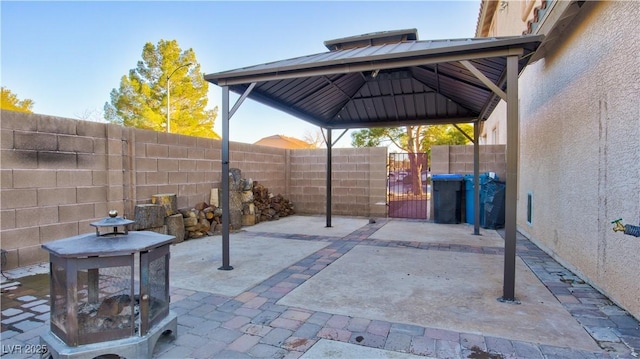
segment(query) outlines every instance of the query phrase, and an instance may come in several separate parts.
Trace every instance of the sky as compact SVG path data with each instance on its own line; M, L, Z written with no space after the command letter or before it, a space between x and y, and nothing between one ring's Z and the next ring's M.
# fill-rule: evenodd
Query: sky
M146 42L157 44L159 40L176 40L182 50L193 49L203 74L207 74L328 51L323 41L374 32L416 28L419 40L453 39L474 37L481 0L467 1L286 1L281 2L269 1L66 1L1 1L0 5L1 27L0 68L0 83L21 99L32 99L35 103L32 112L68 118L102 120L104 104L110 101L110 90L119 87L120 79L136 66ZM248 99L230 120L230 140L248 143L276 134L299 138L320 133L317 126ZM207 108L220 107L221 89L210 83ZM337 143L336 147L350 147L350 131ZM219 114L213 130L221 134L221 122ZM230 107L239 96L232 93ZM343 131L334 131L334 139Z

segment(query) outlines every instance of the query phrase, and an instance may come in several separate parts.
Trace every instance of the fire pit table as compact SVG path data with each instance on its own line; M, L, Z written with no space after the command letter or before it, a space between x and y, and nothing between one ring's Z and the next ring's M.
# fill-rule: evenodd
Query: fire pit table
M170 245L176 237L147 231L128 231L126 226L134 221L117 217L117 212L111 210L109 218L90 224L96 228L96 234L85 234L55 241L42 245L50 254L50 331L40 337L41 344L46 345L52 358L92 358L108 354L129 358L151 357L155 345L161 334L177 334L177 315L169 310L169 271ZM113 228L113 232L100 234L100 228ZM124 232L117 232L120 226L124 227ZM139 276L135 277L137 266L139 270Z

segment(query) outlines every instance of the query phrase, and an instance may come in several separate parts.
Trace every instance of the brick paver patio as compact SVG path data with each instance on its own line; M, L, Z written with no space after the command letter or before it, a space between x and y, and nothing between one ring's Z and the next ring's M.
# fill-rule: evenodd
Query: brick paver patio
M410 247L420 250L450 251L478 253L478 247L367 239L387 222L383 219L364 226L343 238L259 232L246 232L254 236L330 242L328 246L297 262L234 298L179 288L171 288L172 310L178 314L178 337L161 338L155 349L154 358L299 358L321 338L376 348L441 358L637 358L640 354L640 324L630 315L554 260L525 238L518 234L517 254L567 310L575 318L603 349L603 352L589 352L482 335L340 315L279 305L277 301L358 245ZM2 358L36 357L39 355L11 354L11 349L39 344L39 335L49 329L48 286L40 284L38 288L29 288L25 285L2 292ZM502 248L482 247L481 253L502 255Z

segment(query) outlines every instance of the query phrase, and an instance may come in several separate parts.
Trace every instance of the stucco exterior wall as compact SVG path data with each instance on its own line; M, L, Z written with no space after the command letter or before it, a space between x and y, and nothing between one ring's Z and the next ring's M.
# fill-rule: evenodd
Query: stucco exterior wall
M484 37L505 36L520 36L527 27L527 21L533 17L533 11L530 11L536 6L541 5L541 0L512 0L510 1L500 1L494 10L490 27L486 33L480 33L476 36ZM480 133L481 144L493 145L498 144L506 144L506 109L506 102L501 99L492 114L482 125Z
M489 32L486 36L514 36L521 35L526 28L526 20L533 17L531 11L525 15L525 20L522 19L523 13L527 10L531 10L533 7L541 5L541 0L509 0L507 1L501 1L496 8L492 23Z
M640 63L639 25L635 19L640 18L640 6L634 2L613 1L609 2L588 2L556 43L560 44L544 58L528 67L520 78L520 163L518 213L518 226L523 233L635 316L640 319L640 239L613 232L611 221L622 217L625 223L638 225L640 214ZM527 196L531 192L533 199L531 224L527 222Z
M115 125L8 111L0 111L0 246L6 252L6 268L13 268L49 260L41 245L50 241L95 231L89 224L105 217L110 209L116 209L122 215L132 218L136 204L150 203L153 194L176 193L179 209L209 201L211 188L221 188L221 141L123 127ZM262 182L273 194L280 194L292 200L301 213L325 214L324 200L326 151L291 150L230 142L230 167L242 169L243 177ZM334 149L334 213L358 216L386 216L386 206L371 204L386 201L386 148Z
M506 102L501 100L497 105L492 114L492 116L482 123L480 137L480 144L485 145L499 145L497 144L505 145L507 142L507 135L506 121L502 120L506 118Z

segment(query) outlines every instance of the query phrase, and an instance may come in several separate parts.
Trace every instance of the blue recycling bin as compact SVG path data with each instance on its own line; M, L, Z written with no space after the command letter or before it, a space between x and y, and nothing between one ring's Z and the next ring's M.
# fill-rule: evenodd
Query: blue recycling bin
M458 174L440 174L432 176L432 183L434 210L434 223L456 224L461 222L462 192L462 188L463 176Z
M474 204L474 188L473 184L474 180L474 174L468 174L464 176L465 186L465 211L466 223L470 224L474 224L475 215ZM489 173L481 173L479 175L480 191L480 224L484 223L484 199L486 191L486 185L490 178ZM494 174L494 177L497 181L498 176Z

